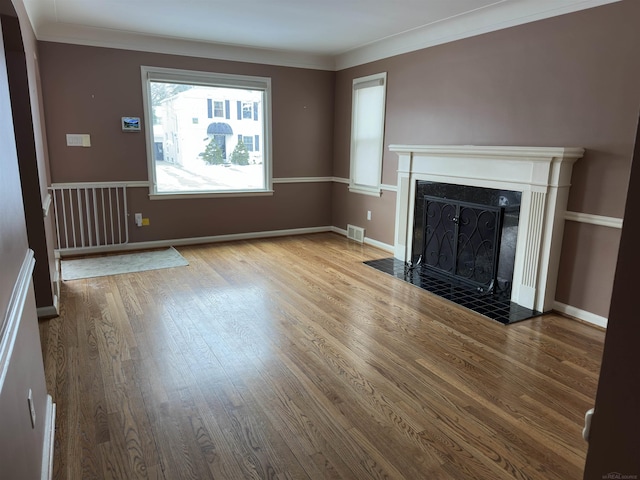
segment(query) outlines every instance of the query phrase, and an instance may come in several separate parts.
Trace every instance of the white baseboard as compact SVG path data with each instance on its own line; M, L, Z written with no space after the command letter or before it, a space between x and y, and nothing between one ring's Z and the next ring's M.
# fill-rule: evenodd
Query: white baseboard
M42 319L45 318L50 318L55 317L59 315L57 307L55 305L51 305L51 306L42 307L38 307L37 310L37 317Z
M143 242L135 242L113 246L94 247L68 250L58 250L60 257L87 254L138 250L176 246L183 246L232 241L265 238L270 238L286 236L328 232L332 231L332 227L328 226L316 227L245 233L202 237L163 240Z
M394 252L394 247L391 245L375 240L365 236L364 241L365 244L373 246L392 253ZM346 237L347 235L347 231L338 227L332 225L331 230L333 232L342 235Z
M556 311L563 313L576 318L583 321L603 328L607 328L608 320L607 318L603 317L581 309L555 301L553 306Z
M364 243L381 249L387 251L393 255L394 249L395 248L391 245L375 240L365 236Z
M41 475L41 480L51 480L53 473L54 444L55 428L56 405L53 403L51 395L47 395L46 415L44 429L44 438L42 462Z
M53 295L53 305L48 306L44 307L37 307L37 318L48 318L57 317L59 314L59 299L58 295Z

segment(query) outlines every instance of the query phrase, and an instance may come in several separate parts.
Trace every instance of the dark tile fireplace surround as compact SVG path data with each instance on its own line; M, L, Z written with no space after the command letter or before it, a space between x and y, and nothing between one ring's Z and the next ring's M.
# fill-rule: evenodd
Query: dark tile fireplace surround
M424 181L417 181L415 192L413 235L411 260L406 263L395 258L387 258L364 262L369 266L405 281L503 324L509 324L538 316L541 312L519 305L511 300L511 288L513 277L517 235L520 212L521 192Z

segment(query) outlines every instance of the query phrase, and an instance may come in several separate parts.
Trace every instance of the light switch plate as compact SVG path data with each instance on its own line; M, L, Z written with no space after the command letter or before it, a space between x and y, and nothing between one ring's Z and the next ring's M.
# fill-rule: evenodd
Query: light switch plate
M87 147L91 147L90 134L66 134L66 138L67 146Z

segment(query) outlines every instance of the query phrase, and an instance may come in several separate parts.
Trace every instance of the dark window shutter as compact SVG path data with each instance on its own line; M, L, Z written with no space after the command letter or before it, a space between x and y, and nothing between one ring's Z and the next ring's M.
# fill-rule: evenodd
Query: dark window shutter
M213 104L212 99L207 99L207 106L208 118L213 118Z
M260 149L259 135L255 135L254 144L254 149L255 151L259 151Z
M255 102L253 104L253 112L254 120L258 121L258 104L259 103Z
M237 119L240 120L242 119L242 105L240 101L237 101Z
M225 117L226 119L230 119L230 102L229 100L225 100Z
M241 134L239 134L238 137L238 143L242 143L243 142L243 138Z

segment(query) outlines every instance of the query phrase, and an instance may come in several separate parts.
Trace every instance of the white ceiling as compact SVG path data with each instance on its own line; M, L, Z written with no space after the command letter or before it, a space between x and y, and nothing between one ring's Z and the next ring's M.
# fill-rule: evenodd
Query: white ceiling
M38 38L42 40L165 51L194 42L204 49L215 44L219 57L232 56L237 59L240 49L274 57L273 61L267 59L265 63L309 63L305 66L342 68L379 58L485 32L616 1L612 0L22 0Z

